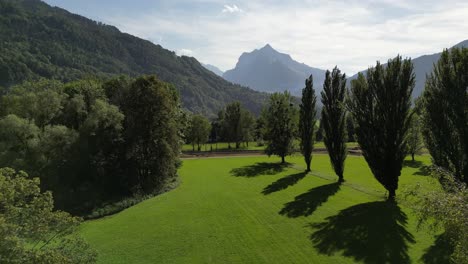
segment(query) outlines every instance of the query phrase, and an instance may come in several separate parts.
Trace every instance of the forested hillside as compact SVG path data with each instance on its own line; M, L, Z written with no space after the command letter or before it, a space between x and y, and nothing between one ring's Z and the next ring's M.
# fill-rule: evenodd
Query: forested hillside
M208 115L213 115L227 103L239 100L250 110L259 114L265 95L244 87L230 83L203 67L195 58L183 56L179 57L174 53L150 42L119 31L115 27L96 22L56 7L52 7L38 0L0 0L0 86L8 86L41 77L67 82L92 75L105 78L122 74L133 76L144 74L155 74L162 80L174 84L180 93L183 106L191 111Z

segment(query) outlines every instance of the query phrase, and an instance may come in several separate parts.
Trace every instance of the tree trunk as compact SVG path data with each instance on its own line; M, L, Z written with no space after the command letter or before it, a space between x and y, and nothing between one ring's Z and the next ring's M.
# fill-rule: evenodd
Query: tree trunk
M193 142L192 147L192 151L195 151L195 144Z
M309 162L306 164L307 166L306 172L310 172L311 171L310 166L310 162Z
M413 163L415 161L415 157L414 159L415 154L413 153L411 154Z
M285 155L281 156L282 162L280 162L284 164L285 162L285 156L283 156Z
M344 181L344 179L343 175L338 175L339 179L338 181L339 183L343 183Z
M388 200L388 201L392 202L395 201L396 191L395 189L389 189L391 190L387 190L389 191Z

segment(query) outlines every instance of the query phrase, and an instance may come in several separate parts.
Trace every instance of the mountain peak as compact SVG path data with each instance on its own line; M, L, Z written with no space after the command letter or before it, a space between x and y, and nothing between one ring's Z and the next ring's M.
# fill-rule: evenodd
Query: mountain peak
M271 45L267 43L262 49L261 47L262 50L266 49L267 50L273 50L272 46Z

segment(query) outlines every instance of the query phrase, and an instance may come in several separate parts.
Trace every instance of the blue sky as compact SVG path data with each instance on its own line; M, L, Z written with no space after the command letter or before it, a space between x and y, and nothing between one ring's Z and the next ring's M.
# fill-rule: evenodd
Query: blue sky
M295 0L284 1L276 0L265 1L243 0L136 0L129 1L118 0L46 0L45 2L105 23L117 26L120 30L154 42L178 53L195 57L201 62L215 65L224 70L233 68L242 52L248 52L261 47L268 43L281 52L288 53L296 60L317 68L330 69L336 65L350 75L364 69L378 61L384 61L399 54L413 58L421 55L439 52L468 38L468 5L466 1L450 0L446 1L362 0L341 1Z

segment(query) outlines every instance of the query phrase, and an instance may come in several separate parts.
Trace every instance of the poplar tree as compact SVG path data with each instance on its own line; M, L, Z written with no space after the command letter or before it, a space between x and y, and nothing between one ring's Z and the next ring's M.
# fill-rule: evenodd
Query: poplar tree
M346 75L341 73L341 72L336 66L331 73L327 70L323 87L323 91L321 93L321 100L323 105L321 119L324 130L324 142L328 152L333 169L339 178L339 182L343 182L344 163L347 155L346 138L346 111L344 103L346 88Z
M388 199L393 201L398 187L398 179L401 173L402 164L406 154L406 136L411 119L410 109L411 105L411 96L415 83L415 75L413 71L413 65L410 59L403 60L400 55L390 60L385 67L378 62L376 66L368 69L367 76L360 74L351 84L350 100L348 102L348 108L356 122L356 133L358 142L361 147L363 155L367 162L374 176L389 192Z
M312 158L312 153L314 145L314 131L316 120L316 96L313 87L313 78L311 74L310 76L305 82L305 87L302 91L302 97L300 107L299 127L301 152L302 152L307 167L306 171L310 171L310 166Z
M455 48L443 51L440 59L434 68L433 73L426 79L426 87L423 96L423 128L422 130L426 145L436 165L444 168L454 174L458 180L468 183L468 85L468 48L460 49Z

